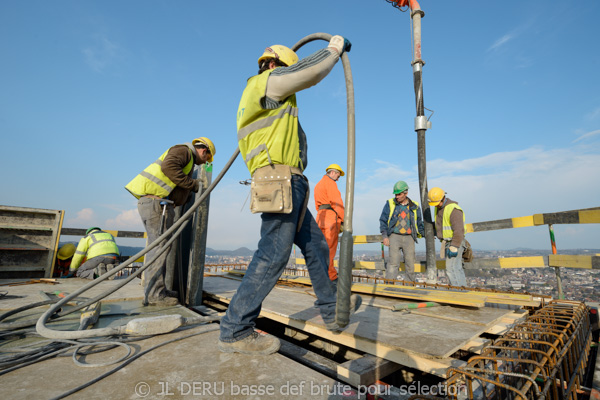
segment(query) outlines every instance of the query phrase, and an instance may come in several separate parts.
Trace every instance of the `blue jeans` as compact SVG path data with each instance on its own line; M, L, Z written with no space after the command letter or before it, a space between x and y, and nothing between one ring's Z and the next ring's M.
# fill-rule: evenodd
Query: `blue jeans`
M297 245L303 253L314 291L317 297L315 304L319 309L323 320L327 323L335 321L336 291L328 276L329 250L326 240L310 211L307 209L299 232L296 232L305 197L308 193L308 183L303 176L293 175L292 183L293 208L291 214L269 213L262 213L261 237L257 249L241 283L230 303L226 314L220 324L220 340L224 342L235 342L243 339L253 332L256 320L260 313L262 302L271 291L287 265L293 245Z
M450 258L446 258L446 273L452 286L467 286L466 277L464 272L463 261L462 255L465 247L465 241L463 240L461 244L458 248L458 253L456 257ZM447 242L446 249L450 246L450 242Z

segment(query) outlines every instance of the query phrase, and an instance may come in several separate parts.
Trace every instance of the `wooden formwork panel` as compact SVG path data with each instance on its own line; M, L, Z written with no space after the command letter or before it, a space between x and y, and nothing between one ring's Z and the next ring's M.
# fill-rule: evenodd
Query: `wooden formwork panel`
M37 277L51 277L64 212L57 210L50 210L31 208L4 206L0 206L0 279L7 279Z

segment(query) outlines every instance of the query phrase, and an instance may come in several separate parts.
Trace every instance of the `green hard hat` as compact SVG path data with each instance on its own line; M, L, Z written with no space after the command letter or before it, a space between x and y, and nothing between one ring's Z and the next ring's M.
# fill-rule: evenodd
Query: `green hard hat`
M399 181L394 184L393 192L394 194L398 194L403 192L409 189L409 188L406 182L404 181Z
M90 234L92 231L96 230L100 230L100 228L98 227L93 227L89 228L86 232L86 235Z

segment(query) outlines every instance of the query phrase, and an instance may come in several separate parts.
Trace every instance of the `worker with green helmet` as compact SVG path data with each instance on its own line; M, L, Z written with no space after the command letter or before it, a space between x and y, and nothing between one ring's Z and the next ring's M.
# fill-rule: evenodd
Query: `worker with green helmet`
M66 278L77 277L87 279L95 279L118 265L118 259L120 252L114 238L110 233L103 231L98 227L92 227L87 230L85 235L79 242L69 268L69 273Z
M194 166L212 162L216 151L213 141L205 137L199 137L187 143L176 145L168 149L155 161L147 167L124 187L138 199L138 210L147 233L147 245L151 244L164 232L172 226L175 214L174 207L181 206L187 202L191 192L198 192L202 183L201 178L193 179ZM145 293L144 304L155 306L172 306L178 304L177 292L169 290L165 287L166 262L169 250L162 253L145 271L144 282L144 289ZM148 252L145 256L145 262L152 259L159 245ZM162 243L166 242L166 237Z
M262 184L264 188L261 197L274 207L265 206L268 212L262 212L261 237L256 251L244 277L220 324L220 335L218 346L221 352L255 354L271 354L279 349L280 341L272 335L262 335L254 330L263 301L273 288L286 267L294 244L298 246L303 253L317 299L316 303L326 328L331 331L337 331L341 329L335 321L336 289L328 277L329 249L324 237L311 213L307 208L309 183L303 173L307 165L307 145L306 136L299 123L296 93L315 85L328 75L344 52L349 51L351 46L348 40L336 35L331 38L328 46L301 60L293 50L281 45L268 46L258 60L259 74L249 78L238 107L237 120L237 137L241 155L253 179L253 184ZM287 180L279 180L272 188L283 187L287 201L291 200L294 207L275 209L283 200L283 190L271 190L262 182L282 176L292 176ZM354 296L354 305L360 304L359 297ZM280 170L282 174L272 174L271 170Z
M385 279L397 279L400 265L400 249L402 251L404 258L406 280L415 281L414 269L415 259L415 243L417 243L417 239L423 237L424 233L424 227L421 210L418 202L414 201L408 197L408 191L409 187L405 181L399 181L394 184L393 190L394 198L389 199L384 205L380 218L380 230L383 240L383 244L389 247L389 258L386 268Z
M456 286L467 286L466 277L464 271L463 253L466 247L465 230L465 216L463 211L456 201L447 198L446 193L440 187L435 187L428 191L428 201L430 206L434 206L435 229L436 235L442 242L442 254L446 259L446 273L451 285Z

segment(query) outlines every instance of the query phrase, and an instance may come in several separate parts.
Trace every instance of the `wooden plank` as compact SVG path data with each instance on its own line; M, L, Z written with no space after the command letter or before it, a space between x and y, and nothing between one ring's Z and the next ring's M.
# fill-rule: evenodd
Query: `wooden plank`
M453 365L461 365L465 363L448 357L470 340L483 332L487 327L408 314L399 316L390 310L368 306L365 301L357 313L352 316L350 323L343 332L336 333L330 332L325 329L318 310L313 306L314 298L305 294L275 289L266 297L260 315L297 329L314 334L324 339L352 348L404 365L444 377L446 368ZM216 277L206 277L204 289L207 296L223 302L229 302L239 282Z
M593 269L600 269L600 256L576 255L560 255L549 255L549 266L554 267L566 267L570 268Z
M600 207L595 207L591 208L553 213L535 214L533 217L536 225L553 224L570 224L593 223L598 223L600 220Z
M477 337L472 339L463 346L462 345L461 350L467 351L470 352L477 354L481 354L483 348L490 344L492 340L479 337Z
M487 333L497 335L502 335L508 332L513 324L505 322L500 322L484 331Z
M337 378L356 387L363 386L367 386L373 384L379 380L401 368L401 366L388 360L370 355L366 355L361 358L345 362L337 366Z

